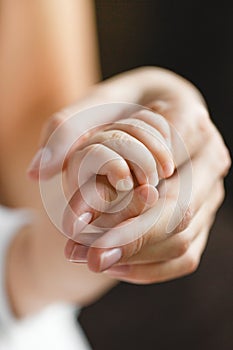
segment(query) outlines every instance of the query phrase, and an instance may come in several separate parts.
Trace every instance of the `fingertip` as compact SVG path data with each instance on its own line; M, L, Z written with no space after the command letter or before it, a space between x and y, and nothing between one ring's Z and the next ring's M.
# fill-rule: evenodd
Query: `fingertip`
M173 161L170 161L166 162L164 165L163 163L162 169L163 167L164 178L170 177L174 172L175 168L174 163Z
M47 147L44 147L39 149L33 158L27 169L27 175L32 179L38 180L39 178L43 179L47 179L51 177L50 172L51 174L51 167L53 155L51 149Z
M35 181L39 179L39 171L35 169L27 169L26 172L27 177L31 180L34 180Z
M159 179L158 173L157 171L152 173L151 173L148 178L149 184L155 187L156 186L158 185Z
M91 271L99 273L99 272L103 272L119 262L122 257L122 249L117 247L109 249L108 250L99 248L90 248L88 254L88 266Z
M112 186L118 191L129 191L133 189L134 185L134 183L131 175L130 170L125 160L121 159L116 159L108 163L108 168L106 174L109 181Z
M150 206L152 206L157 202L159 195L157 190L154 186L150 185L142 185L144 186L140 186L139 190L138 188L138 193L139 195L141 200L146 204Z
M116 186L117 187L115 187L117 191L131 191L133 189L134 185L133 181L131 177L132 176L128 176L125 178L121 179L117 181Z

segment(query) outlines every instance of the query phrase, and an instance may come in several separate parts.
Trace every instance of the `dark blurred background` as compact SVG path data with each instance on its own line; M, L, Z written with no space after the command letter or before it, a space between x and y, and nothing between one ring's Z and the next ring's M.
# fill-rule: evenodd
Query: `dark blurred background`
M170 282L148 286L138 286L122 283L99 301L83 310L80 317L80 321L94 349L164 349L212 349L233 350L233 266L232 171L226 180L227 198L219 213L198 271L193 275ZM185 0L176 1L168 0L155 1L125 0L96 0L96 8L102 69L104 79L120 72L144 65L152 65L161 66L172 70L192 81L202 92L207 102L213 119L223 135L229 148L233 150L232 124L233 112L233 1Z

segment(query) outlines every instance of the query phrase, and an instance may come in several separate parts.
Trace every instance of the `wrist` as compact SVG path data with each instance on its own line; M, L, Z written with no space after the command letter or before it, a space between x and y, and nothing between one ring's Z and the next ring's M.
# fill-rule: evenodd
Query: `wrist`
M11 309L13 314L15 318L19 318L23 317L32 312L35 307L35 290L33 286L33 275L31 262L30 255L31 252L30 245L31 226L29 226L21 229L20 231L12 241L7 253L6 260L6 288L8 296Z
M12 307L11 298L8 292L9 273L8 272L8 258L11 247L17 236L20 230L23 226L27 225L30 220L30 213L25 210L15 210L0 206L0 229L1 233L0 248L0 320L3 326L8 326L13 323L15 318L15 314ZM19 286L15 285L16 292ZM17 261L14 262L17 264Z

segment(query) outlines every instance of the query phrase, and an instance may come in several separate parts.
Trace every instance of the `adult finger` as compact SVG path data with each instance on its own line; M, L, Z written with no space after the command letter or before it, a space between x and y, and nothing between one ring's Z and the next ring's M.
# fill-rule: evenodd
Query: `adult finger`
M113 189L110 193L108 181L102 179L91 182L91 180L84 184L72 197L65 211L63 218L63 230L68 237L78 242L91 245L94 240L112 227L117 220L124 220L126 215L133 217L139 215L146 210L154 205L158 197L158 192L153 186L147 185L138 186L129 193L122 196ZM102 213L110 219L103 225L99 225L98 220L96 220ZM88 225L87 230L83 229ZM112 214L105 214L109 212ZM92 223L91 226L87 224ZM84 230L83 234L80 233Z
M183 231L190 223L192 218L201 206L203 202L203 198L207 196L210 192L217 180L221 176L223 169L222 164L220 165L219 160L223 155L220 146L213 154L213 144L209 143L201 154L194 158L193 163L192 197L189 206L184 206L184 198L179 196L179 180L178 176L174 176L166 181L165 202L162 194L155 206L140 216L126 221L117 226L106 233L100 238L96 240L90 249L88 254L89 258L89 267L95 271L100 271L100 266L102 259L102 255L106 252L103 250L109 250L117 248L121 253L121 257L113 263L120 262L123 257L127 259L136 254L147 244L153 244L166 239L171 235ZM180 173L185 174L186 165L182 165ZM186 190L185 184L180 185Z
M137 108L130 106L130 103L140 103L148 106L153 102L152 108L157 112L165 116L170 123L178 130L181 137L188 148L190 155L194 154L207 139L210 122L207 110L203 99L194 86L184 79L173 73L163 69L154 67L144 67L120 75L100 84L91 91L88 96L78 102L77 104L65 109L51 118L44 128L42 139L40 144L41 148L33 160L29 169L29 175L34 178L39 178L39 171L42 178L49 178L60 171L67 153L70 149L70 145L78 141L81 143L81 137L94 130L101 125L113 122L123 117L127 118L130 114L142 108ZM176 157L176 163L183 162L187 157L187 153L184 152ZM175 145L175 150L179 152L179 147ZM100 105L90 109L89 107L94 105ZM58 134L53 132L59 128ZM55 135L50 140L51 133ZM119 101L124 101L128 103L119 103Z
M104 272L114 278L124 281L140 284L148 284L162 282L170 280L190 274L196 271L199 265L201 257L207 242L209 230L205 228L199 234L185 254L178 258L164 262L159 263L132 265L115 266Z
M76 105L70 106L55 114L48 120L43 129L40 143L40 147L33 159L28 169L28 173L31 178L38 179L39 177L42 179L47 179L62 171L66 159L70 152L75 149L80 145L98 130L103 128L111 122L119 119L119 115L128 115L140 107L127 103L115 103L105 104L109 100L105 97L105 93L101 94L101 86L96 88L94 93L80 101ZM101 101L103 105L98 105Z
M146 263L161 262L177 258L183 255L188 249L194 240L199 235L203 228L209 229L213 223L216 212L223 200L224 196L224 190L223 181L221 180L213 187L206 201L197 212L189 226L183 231L177 234L172 236L165 240L156 244L148 244L137 254L127 259L122 258L121 263L134 264L141 264Z

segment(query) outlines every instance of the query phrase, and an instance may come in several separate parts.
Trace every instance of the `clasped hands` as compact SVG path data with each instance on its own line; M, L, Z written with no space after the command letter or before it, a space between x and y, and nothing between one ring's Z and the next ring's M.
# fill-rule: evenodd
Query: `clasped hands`
M158 68L143 68L124 74L105 82L94 88L86 98L52 117L44 128L40 150L34 159L29 171L31 177L36 178L40 176L43 181L54 176L62 166L65 191L68 203L63 216L63 230L68 238L65 250L65 257L73 262L87 263L91 271L103 272L114 278L134 283L149 283L165 281L188 274L196 270L205 247L216 212L224 197L223 178L229 169L230 161L229 155L220 135L211 121L202 97L193 85L173 73ZM88 119L76 117L75 125L61 128L61 133L49 143L50 136L59 126L64 125L70 116L85 108L98 104L122 102L120 101L146 106L128 114L111 112ZM67 147L72 134L78 139L66 155ZM41 162L43 154L45 162Z

